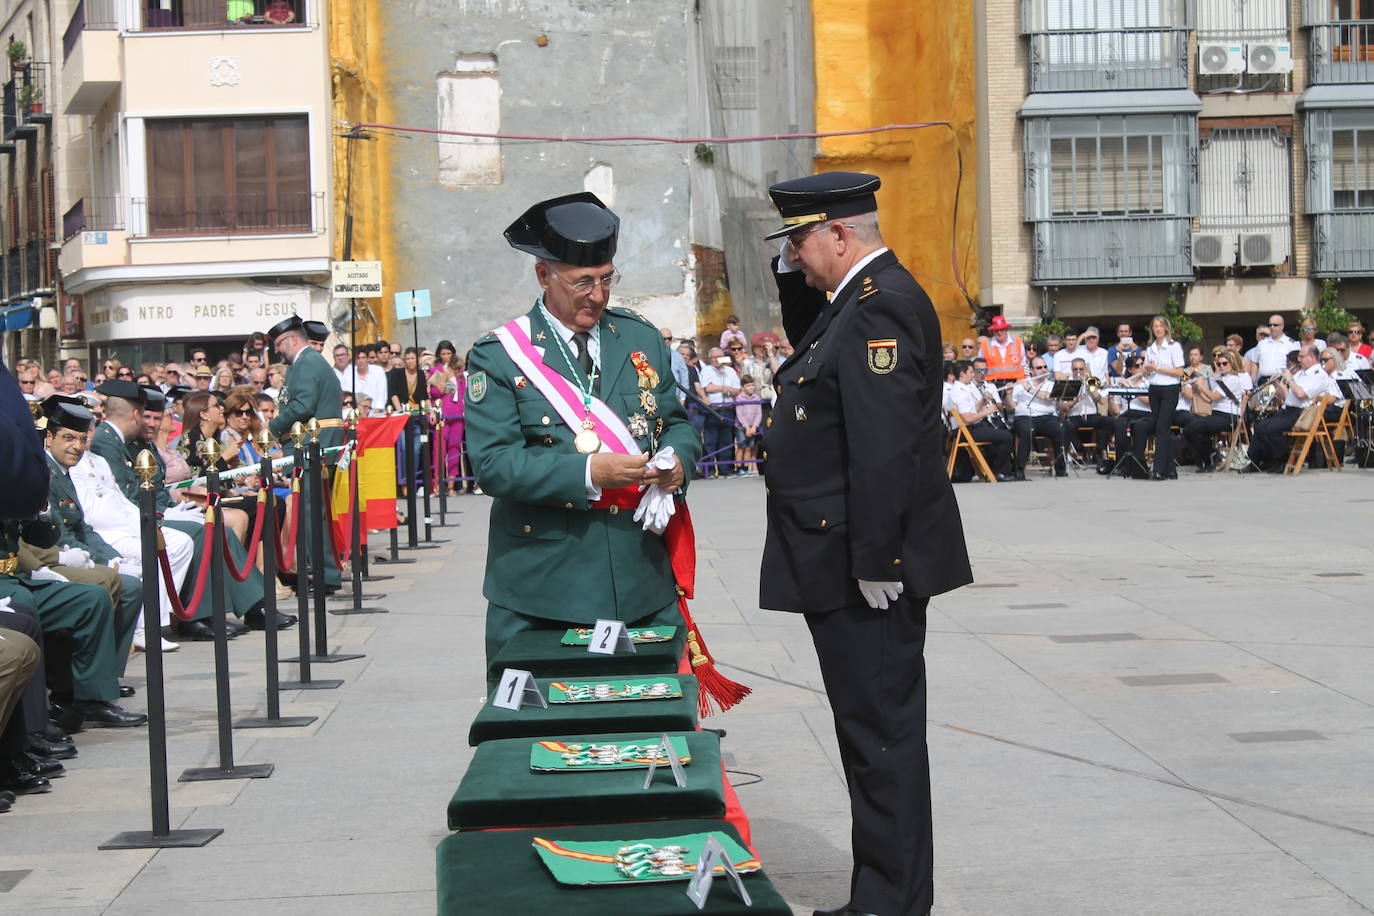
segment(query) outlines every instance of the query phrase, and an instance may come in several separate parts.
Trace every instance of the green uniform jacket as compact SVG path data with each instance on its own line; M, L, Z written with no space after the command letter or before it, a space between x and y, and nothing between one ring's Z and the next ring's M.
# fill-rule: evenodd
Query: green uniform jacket
M91 452L104 459L109 466L113 477L125 496L136 503L139 480L132 467L132 462L124 438L106 421L102 421L96 429L89 446Z
M45 453L50 475L49 503L54 521L59 525L58 545L65 547L80 547L89 553L92 561L101 566L122 555L85 522L84 515L66 468L58 464L51 455Z
M268 424L270 433L280 441L286 437L295 421L305 424L312 418L321 420L342 418L342 391L337 376L323 356L308 345L300 351L288 369L283 390L280 396L277 416ZM322 449L343 445L343 428L321 429L319 438Z
M587 457L573 448L573 433L530 380L520 385L521 372L492 334L476 342L470 354L465 429L475 474L482 489L492 497L484 595L492 604L527 615L555 621L584 622L600 618L632 621L658 611L676 601L674 581L662 537L642 529L630 510L590 509L585 482ZM602 375L598 396L633 428L641 417L651 433L662 419L658 447L673 446L689 480L702 445L677 396L669 356L658 330L632 311L608 307L600 322L599 338ZM570 379L576 377L537 305L530 313L533 344L544 349L546 364ZM643 352L658 376L651 408L643 404L631 353ZM637 440L647 453L653 446L647 434Z

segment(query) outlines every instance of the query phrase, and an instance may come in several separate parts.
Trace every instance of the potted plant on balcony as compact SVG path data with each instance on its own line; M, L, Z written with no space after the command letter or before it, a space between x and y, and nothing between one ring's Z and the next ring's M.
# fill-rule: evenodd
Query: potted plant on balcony
M21 88L18 98L18 104L21 109L30 111L35 114L41 113L43 109L42 88L30 83Z
M17 40L11 40L7 47L7 55L13 71L18 72L27 70L28 66L28 54L26 46L21 42Z

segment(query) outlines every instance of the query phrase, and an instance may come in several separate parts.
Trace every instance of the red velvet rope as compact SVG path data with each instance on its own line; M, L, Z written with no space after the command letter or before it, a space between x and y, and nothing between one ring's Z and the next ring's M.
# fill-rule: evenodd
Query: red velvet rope
M246 581L255 565L256 555L260 545L264 530L264 523L266 512L265 488L259 491L257 503L254 528L249 540L246 559L241 571L237 569L230 552L226 549L224 554L224 558L226 567L235 580L241 582Z
M299 481L301 469L294 469L292 485L287 500L287 513L289 524L285 526L289 533L278 539L278 568L283 571L295 571L295 551L300 519Z
M202 544L210 544L211 553L204 557L199 567L193 594L185 607L180 601L169 559L165 549L159 549L159 560L165 587L169 597L173 612L180 620L191 620L195 618L204 593L207 580L207 574L210 564L208 557L213 555L213 538L215 534L215 522L212 511L207 513L205 525L205 538Z

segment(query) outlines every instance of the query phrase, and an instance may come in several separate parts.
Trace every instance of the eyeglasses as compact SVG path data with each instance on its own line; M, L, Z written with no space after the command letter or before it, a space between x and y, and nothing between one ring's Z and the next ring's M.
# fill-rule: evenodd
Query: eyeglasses
M1043 370L1047 368L1045 364L1041 363L1042 364L1033 364L1031 368L1034 369ZM1078 369L1074 371L1079 371Z
M251 408L241 408L231 412L232 416L249 417L251 416L256 412Z
M731 346L727 348L727 351L734 352L742 352L744 348L741 346Z
M1347 336L1363 336L1364 330L1352 328L1347 330Z
M675 339L669 336L663 336L663 341L667 343L670 343Z
M961 344L961 349L976 349L975 345L971 344Z
M1335 362L1334 357L1324 356L1320 358L1322 362L1330 361Z
M796 251L801 247L807 237L819 230L825 224L821 224L787 235L786 240L789 247Z
M1268 324L1268 327L1282 327L1285 325L1281 322L1276 323L1272 322Z
M620 273L613 272L601 278L589 277L583 277L576 281L570 281L557 271L550 271L556 276L575 293L579 296L588 296L599 287L604 291L609 291L621 277Z
M120 370L116 373L118 378L127 379L132 379L132 372L127 370Z
M199 363L207 362L207 358L203 356L193 356L191 359L192 362Z
M19 379L18 381L20 385L36 385L36 380L32 379Z

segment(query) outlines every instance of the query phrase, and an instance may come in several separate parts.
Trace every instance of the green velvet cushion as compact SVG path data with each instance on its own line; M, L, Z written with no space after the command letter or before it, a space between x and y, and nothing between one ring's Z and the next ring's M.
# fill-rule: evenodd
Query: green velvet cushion
M602 916L625 913L658 916L697 916L701 914L751 914L755 916L792 916L792 911L767 878L768 861L764 860L764 871L744 876L743 881L753 901L748 909L736 897L728 879L717 877L704 910L697 910L685 893L687 881L611 887L564 887L555 882L530 845L534 836L566 840L631 840L638 836L662 836L718 830L740 840L737 830L726 822L711 820L683 820L640 824L608 824L533 830L470 831L449 835L437 849L438 916L475 916L479 914L556 914L560 916Z
M482 707L470 727L469 744L474 746L493 739L560 735L635 732L655 733L696 730L697 724L697 681L692 675L675 675L683 690L683 697L674 699L550 704L547 710L526 705L517 711L493 707L489 702ZM535 678L541 694L546 696L550 679Z
M516 634L501 649L491 664L491 672L497 676L506 668L528 670L536 677L573 676L579 677L670 673L676 672L685 646L686 627L678 626L674 637L666 642L636 644L636 652L608 656L588 652L585 646L567 646L559 644L567 628L527 630Z
M669 766L660 766L648 791L642 788L647 769L537 773L529 769L531 738L486 741L476 749L463 778L448 805L448 824L451 831L499 827L577 824L723 816L725 810L719 742L716 732L672 732L670 736L685 738L692 761L683 767L687 787L677 788ZM659 738L661 733L636 732L610 735L557 736L556 741L575 742Z

